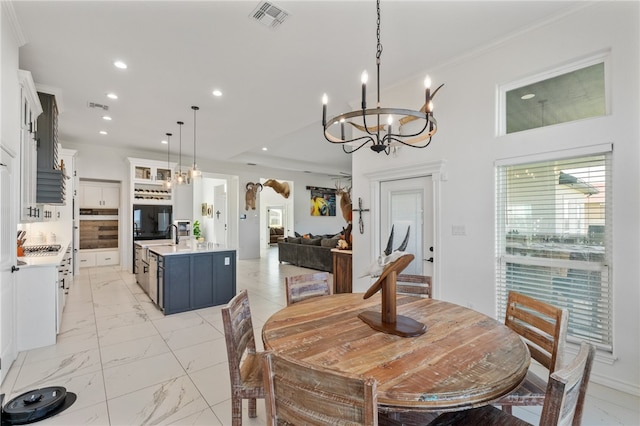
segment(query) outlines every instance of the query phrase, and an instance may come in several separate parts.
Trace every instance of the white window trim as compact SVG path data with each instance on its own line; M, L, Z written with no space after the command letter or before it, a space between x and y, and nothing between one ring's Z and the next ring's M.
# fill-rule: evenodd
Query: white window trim
M511 82L498 85L496 89L496 136L506 136L506 93L511 90L532 84L600 63L604 63L605 103L605 115L611 114L611 102L610 89L611 85L608 78L611 74L610 70L611 54L610 49L606 49L582 58L577 59L555 68Z
M496 178L498 167L538 162L557 160L567 158L612 153L614 148L613 143L603 143L594 145L555 151L550 151L528 155L502 158L494 160L494 168L496 171ZM615 314L613 318L613 327L612 331L613 335L613 344L611 352L597 350L595 360L603 364L612 365L618 360L616 340ZM579 344L567 340L566 345L566 354L575 355L579 349ZM501 242L496 241L496 251L499 251ZM612 295L615 299L615 287ZM500 207L496 205L496 210ZM496 258L496 262L500 261Z

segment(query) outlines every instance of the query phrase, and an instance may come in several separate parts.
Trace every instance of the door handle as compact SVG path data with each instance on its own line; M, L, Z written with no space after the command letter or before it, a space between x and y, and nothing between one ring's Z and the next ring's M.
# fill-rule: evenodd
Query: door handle
M433 263L434 262L434 258L432 257L428 258L430 259L424 259L422 260L426 261ZM432 245L429 249L430 252L433 252L434 251L434 247Z
M14 265L12 265L11 269L11 273L13 273L20 270L20 268L19 268Z

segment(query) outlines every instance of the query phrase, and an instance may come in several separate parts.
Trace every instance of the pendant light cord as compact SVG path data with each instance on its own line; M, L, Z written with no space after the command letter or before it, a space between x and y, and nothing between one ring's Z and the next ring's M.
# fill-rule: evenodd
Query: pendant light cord
M199 109L199 107L197 106L193 106L191 107L194 111L194 164L193 162L195 171L197 165L196 164L196 113Z
M179 174L182 175L181 164L181 154L182 140L181 133L182 125L185 123L181 121L176 122L179 126L179 136L180 140L179 151Z

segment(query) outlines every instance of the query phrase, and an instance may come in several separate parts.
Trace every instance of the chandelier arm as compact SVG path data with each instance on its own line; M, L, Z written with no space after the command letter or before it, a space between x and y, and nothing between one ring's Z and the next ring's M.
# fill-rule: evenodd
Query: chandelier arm
M429 144L431 139L435 134L437 132L437 128L434 128L433 130L427 133L423 134L411 139L406 140L396 139L394 137L394 141L398 142L404 145L413 147L418 148L424 148ZM418 144L426 140L429 140L426 145L422 146Z
M356 151L357 151L363 147L372 140L367 140L358 146L357 148L349 150L349 151L345 148L346 144L343 144L342 147L344 152L350 154Z
M325 129L324 135L326 140L332 143L341 144L351 143L358 142L364 140L364 144L369 142L373 142L375 140L371 136L365 135L356 138L350 139L344 139L338 138L334 136Z

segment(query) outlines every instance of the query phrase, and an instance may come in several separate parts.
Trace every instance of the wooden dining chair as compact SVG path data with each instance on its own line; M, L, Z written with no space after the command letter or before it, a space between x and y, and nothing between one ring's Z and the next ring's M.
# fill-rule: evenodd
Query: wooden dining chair
M264 392L262 372L262 365L260 359L260 354L256 352L255 340L247 289L245 289L236 295L222 310L222 314L225 336L231 385L232 407L232 426L242 426L242 399L248 399L248 413L250 418L257 417L256 398L264 398Z
M540 426L557 425L568 425L579 426L581 423L585 398L595 351L595 346L583 342L578 354L570 365L551 374L546 389L546 395L539 424ZM428 426L477 425L489 425L518 426L530 424L490 405L463 411L446 413L439 416Z
M396 293L399 294L431 298L431 276L408 274L398 274L396 281Z
M267 351L263 356L264 384L268 425L290 424L295 425L368 425L378 425L377 384L376 379L338 373L333 371L299 363Z
M509 293L505 319L505 325L520 335L524 340L528 347L532 357L549 371L549 375L563 366L563 357L567 334L568 316L568 311L513 291ZM543 405L545 397L545 390L547 386L547 380L541 378L529 369L524 382L514 391L496 402L497 405L501 405L503 410L510 413L512 406L520 406Z
M285 282L287 302L287 306L300 302L309 298L333 294L332 293L332 283L330 280L330 274L327 272L316 272L307 274L285 277Z

